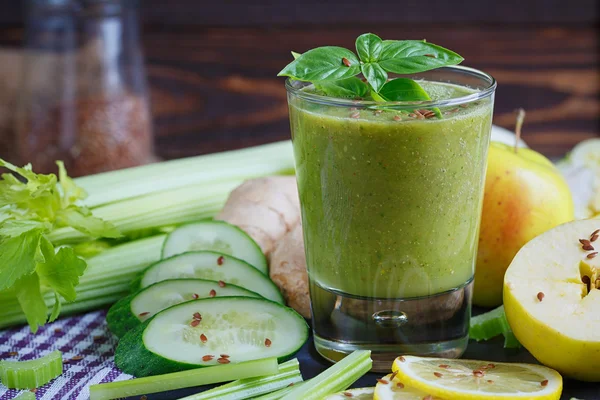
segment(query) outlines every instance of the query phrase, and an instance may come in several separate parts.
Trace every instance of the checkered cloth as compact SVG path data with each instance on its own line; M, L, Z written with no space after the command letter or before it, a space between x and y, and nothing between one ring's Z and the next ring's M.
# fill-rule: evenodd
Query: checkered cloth
M116 367L113 361L113 356L117 341L116 337L109 332L105 321L106 311L96 311L84 315L62 318L41 328L34 336L27 326L0 331L0 359L11 360L28 360L43 356L55 350L60 350L63 354L63 374L37 390L36 395L37 400L78 400L89 399L89 385L98 383L130 379L132 376L120 372ZM19 390L10 390L0 383L0 400L12 399L19 394Z

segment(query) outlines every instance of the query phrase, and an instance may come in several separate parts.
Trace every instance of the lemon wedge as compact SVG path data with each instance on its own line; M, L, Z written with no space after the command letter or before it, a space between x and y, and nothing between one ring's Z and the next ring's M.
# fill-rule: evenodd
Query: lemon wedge
M345 391L329 395L322 400L350 400L348 399L356 400L373 400L374 390L373 386L368 388L362 388L346 390Z
M375 390L373 400L380 400L441 400L437 397L434 397L420 390L412 388L401 382L396 373L394 373L384 377L384 378L378 380Z
M397 373L396 377L407 387L418 389L431 395L446 399L465 400L526 399L530 400L547 399L559 399L562 392L562 378L559 373L549 368L537 365L510 363L499 363L483 361L416 357L412 356L399 357L394 361L392 369Z

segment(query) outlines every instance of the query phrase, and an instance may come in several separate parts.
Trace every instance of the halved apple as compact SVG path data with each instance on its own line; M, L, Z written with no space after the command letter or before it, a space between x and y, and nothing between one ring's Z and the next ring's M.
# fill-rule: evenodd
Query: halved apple
M506 272L504 279L504 303L507 319L516 337L537 360L569 377L587 381L600 381L600 255L596 256L600 248L600 238L594 238L594 232L600 229L600 218L570 222L549 230L530 241L518 252Z

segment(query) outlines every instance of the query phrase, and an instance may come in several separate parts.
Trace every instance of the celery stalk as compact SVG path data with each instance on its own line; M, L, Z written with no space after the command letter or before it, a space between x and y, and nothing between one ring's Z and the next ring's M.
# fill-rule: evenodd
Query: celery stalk
M32 389L40 387L62 374L63 367L62 360L62 353L57 350L39 358L25 361L0 361L0 382L9 388L18 389Z
M259 395L272 392L302 381L302 377L299 368L299 364L297 359L293 359L279 365L279 373L273 375L262 377L241 379L215 388L204 392L185 397L179 400L208 400L212 399L227 400L241 400L250 398L254 398Z
M277 358L269 358L235 364L228 364L195 369L179 372L135 379L94 385L90 385L90 400L105 400L154 393L234 380L274 374L278 373Z
M488 340L496 336L500 335L504 332L510 330L510 327L506 319L503 305L490 311L471 318L470 323L469 334L470 338L478 341L483 340Z
M347 389L352 384L371 369L372 363L369 350L359 350L352 353L305 384L292 390L281 399L284 400L318 400L329 394Z
M126 235L132 232L169 225L176 225L213 217L223 206L229 194L233 189L241 184L244 180L233 180L207 185L191 186L177 189L167 192L160 192L99 207L93 210L94 216L101 218L114 224L122 234ZM60 228L50 233L47 238L56 244L75 243L89 239L86 235L72 228Z
M310 381L304 381L302 382L294 383L294 384L279 390L263 395L264 396L255 397L254 400L278 400L280 399L292 391L305 384Z
M262 176L293 173L294 167L294 162L291 142L288 140L249 148L162 162L139 167L93 175L75 179L76 184L85 189L89 195L84 204L90 207L96 207L100 205L117 202L154 193L169 191L178 188L196 185L204 185L205 191L210 192L212 184L229 180L243 180Z

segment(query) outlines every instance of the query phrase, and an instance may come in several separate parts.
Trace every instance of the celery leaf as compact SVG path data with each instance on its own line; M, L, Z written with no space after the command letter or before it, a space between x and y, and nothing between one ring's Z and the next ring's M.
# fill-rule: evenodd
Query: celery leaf
M25 314L26 318L31 330L33 333L37 332L39 326L44 325L47 319L48 311L41 292L40 284L38 275L34 273L21 277L14 285L16 295L19 303Z
M39 248L40 239L42 235L42 231L38 229L33 229L14 237L10 237L0 242L0 291L11 287L18 279L35 271L36 265L40 259Z
M58 317L60 313L61 307L61 302L59 297L57 293L56 292L54 293L55 301L53 307L52 313L48 319L48 322L52 322L56 320Z
M0 225L0 236L11 237L18 236L26 232L31 230L38 229L46 231L51 229L52 225L47 222L38 221L32 220L22 220L8 219Z
M79 277L82 276L87 266L86 262L82 259L76 256L74 250L69 247L61 247L53 258L47 258L46 262L38 264L37 271L43 284L51 288L60 295L67 301L73 301L76 297L75 287L79 284ZM41 241L48 241L44 237Z

